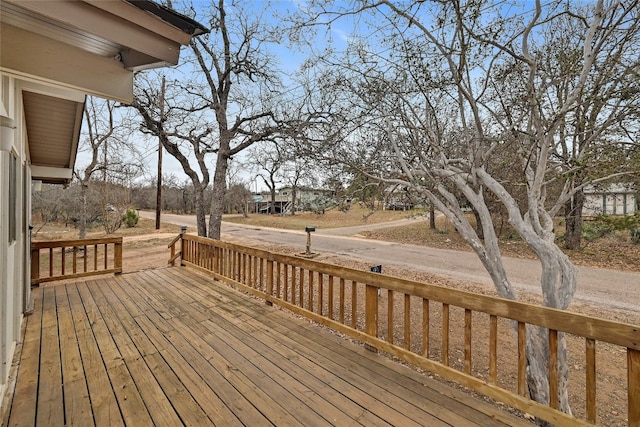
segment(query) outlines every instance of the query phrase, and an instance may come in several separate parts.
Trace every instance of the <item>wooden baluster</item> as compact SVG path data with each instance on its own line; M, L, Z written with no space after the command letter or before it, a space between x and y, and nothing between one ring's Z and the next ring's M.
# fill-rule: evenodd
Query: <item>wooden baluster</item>
M242 254L242 283L246 285L247 283L248 272L247 271L247 254Z
M314 274L312 270L308 270L308 290L309 294L308 301L308 310L312 312L313 312L314 306L313 308L314 288Z
M96 271L98 270L97 265L98 249L98 245L96 244L94 244L94 252L93 256L94 264L93 269L94 267L94 271Z
M282 263L278 262L276 266L276 296L279 300L281 296L281 269Z
M73 274L76 274L77 272L77 246L73 246L72 265L72 270Z
M283 301L287 302L289 298L289 272L290 266L287 264L284 265L283 278L283 298L282 296Z
M330 320L334 320L334 281L335 277L331 274L328 278L328 315Z
M104 245L104 268L105 270L108 269L108 247L106 243Z
M53 258L53 248L49 248L49 277L53 277L53 263L54 265ZM74 268L74 272L75 274L75 270Z
M357 282L352 281L351 284L351 289L352 293L351 298L351 326L353 329L357 329Z
M449 304L443 303L442 310L442 362L445 366L449 366L449 313L450 311Z
M366 334L372 337L378 337L378 287L367 284L365 290L365 330ZM376 351L375 347L368 345L364 347L371 351Z
M304 269L300 268L299 274L300 272L299 292L299 301L298 305L300 308L304 308L303 301L304 303L304 292L305 288L304 283Z
M465 313L464 338L465 343L464 356L464 370L466 374L471 375L472 367L471 359L472 355L471 341L472 339L472 311L469 309L465 309Z
M324 275L320 273L318 273L318 296L317 313L322 316L323 315L324 301Z
M518 322L518 394L526 398L527 391L526 382L526 325L522 322Z
M87 245L84 245L83 248L83 270L86 274L87 270Z
M387 340L390 344L394 344L394 291L389 289L387 292Z
M258 263L260 262L260 258L256 257L254 257L253 262L253 274L254 280L253 287L257 289L259 286L260 280L259 282L258 271Z
M253 271L253 264L255 261L255 257L251 255L247 255L246 273L247 277L247 286L254 288L255 286L255 281L252 273Z
M273 294L273 285L274 261L269 259L267 262L267 266L266 289L266 305L272 305L271 298Z
M427 299L423 299L422 310L422 355L429 358L429 353L430 331L430 312L429 307L430 301Z
M549 404L551 408L558 409L558 332L555 330L549 330Z
M628 348L627 353L628 390L628 427L640 427L640 404L637 403L640 402L640 350Z
M410 294L404 294L404 348L409 351L411 347L411 313Z
M290 299L291 303L295 305L296 299L297 280L296 273L296 267L292 265L291 274L291 295Z
M63 246L61 249L61 275L63 276L65 275L66 253L66 248Z
M343 324L345 323L345 279L341 277L340 280L339 284L340 290L340 305L339 309L340 323Z
M264 282L265 284L264 277L264 266L265 260L264 258L260 258L259 274L260 280L258 289L261 290L265 287Z
M596 424L596 342L594 339L586 338L586 395L587 421Z
M490 324L489 347L489 384L497 384L497 341L498 331L497 326L498 324L496 315L490 315Z

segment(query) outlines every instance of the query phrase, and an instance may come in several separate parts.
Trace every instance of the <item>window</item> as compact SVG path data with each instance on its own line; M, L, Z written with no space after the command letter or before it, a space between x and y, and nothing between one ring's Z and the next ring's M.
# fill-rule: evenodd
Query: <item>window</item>
M8 205L9 211L9 218L8 228L9 242L10 244L16 241L17 231L17 217L16 219L17 203L17 161L16 157L13 153L9 153L9 201Z
M0 111L4 116L8 115L9 103L10 80L8 76L1 76L2 82L0 89L0 101L1 105Z

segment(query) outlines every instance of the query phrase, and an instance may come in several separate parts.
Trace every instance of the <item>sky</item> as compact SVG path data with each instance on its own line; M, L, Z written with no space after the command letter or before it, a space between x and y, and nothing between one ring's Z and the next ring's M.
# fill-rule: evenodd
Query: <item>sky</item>
M337 51L343 51L353 39L353 33L359 33L365 38L369 31L362 22L354 18L345 18L333 23L328 30L324 28L319 28L314 49L320 50L330 45ZM271 24L277 24L277 18L270 14L290 15L299 7L304 7L305 0L258 0L244 2L249 8L248 13L258 13L265 10L264 18ZM288 43L269 45L270 52L276 57L286 85L294 85L288 82L287 74L296 72L309 53L291 47ZM130 136L139 148L141 160L146 166L146 175L138 181L153 181L157 175L157 152L158 144L157 139L135 133ZM165 151L163 157L163 176L174 175L178 181L183 182L188 179L177 160ZM163 69L170 79L173 74L177 80L188 77L190 64L184 63L189 54L188 47L183 47L181 54L181 64L175 69ZM209 25L206 11L210 1L194 0L193 4L196 14L196 19L204 25ZM240 174L240 178L248 184L253 191L256 187L256 172ZM515 9L525 10L531 7L533 2L529 0L520 3L514 10L512 5L506 13L513 14ZM82 166L88 162L87 154L81 151L78 155L77 166ZM211 156L209 161L211 176L214 171L215 157ZM173 4L179 11L182 0L174 0ZM258 190L266 189L262 181L258 180ZM345 3L337 2L333 5L339 6Z
M136 181L140 182L150 182L156 179L157 175L158 143L157 139L134 132L130 137L138 148L141 162L145 165L145 175ZM291 49L288 43L278 45L272 43L269 47L270 52L277 58L278 66L286 83L288 73L295 73L308 55L297 49ZM295 11L300 4L302 0L289 0L263 1L245 1L250 13L258 13L265 10L265 19L272 24L278 22L271 14L289 15ZM163 176L173 175L180 183L189 180L178 161L165 151L163 155ZM179 66L174 69L167 68L160 70L170 78L173 74L177 80L189 75L190 65L185 63L189 47L182 47ZM344 49L347 45L348 38L347 34L349 30L339 25L334 25L331 30L330 41L321 41L321 43L332 43L336 49ZM207 10L209 1L195 0L193 6L196 12L196 20L206 26L208 25ZM255 172L250 174L240 174L240 178L248 184L252 190L265 191L266 187L261 181L257 180ZM90 154L86 149L82 150L82 140L75 168L80 169L90 161ZM213 176L215 160L213 155L209 159L211 176ZM180 2L173 0L174 7L180 10ZM193 164L198 169L194 159Z

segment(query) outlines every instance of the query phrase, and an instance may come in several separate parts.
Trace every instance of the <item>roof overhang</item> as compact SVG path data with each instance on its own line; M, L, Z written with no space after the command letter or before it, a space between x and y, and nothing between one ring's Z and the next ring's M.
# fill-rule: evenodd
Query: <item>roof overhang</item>
M75 162L85 94L127 103L133 100L133 73L140 70L177 64L181 46L189 43L192 37L209 31L196 22L148 0L110 0L106 1L50 0L0 0L0 73L17 78L23 88L24 109L31 162L34 166L34 177L48 182L47 175L55 182L68 181ZM63 173L52 173L51 168L59 168Z

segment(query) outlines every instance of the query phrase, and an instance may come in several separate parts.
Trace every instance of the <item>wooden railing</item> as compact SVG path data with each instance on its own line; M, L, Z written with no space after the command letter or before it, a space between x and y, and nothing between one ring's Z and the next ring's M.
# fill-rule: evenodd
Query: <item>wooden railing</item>
M46 241L31 242L31 284L36 285L45 282L103 274L118 274L122 272L122 237L76 240Z
M640 427L640 327L514 301L502 299L314 261L190 235L181 234L169 246L172 250L171 264L180 256L182 265L195 268L265 299L268 304L274 303L361 341L369 348L383 351L536 417L560 426L596 424L597 402L596 347L607 354L599 354L600 362L626 365L626 378L621 378L622 388L627 383L627 421L629 426ZM550 367L549 377L551 396L557 396L558 379L557 362L558 333L566 333L570 357L581 359L581 369L571 369L582 389L571 392L582 397L585 409L581 415L572 416L556 410L558 401L553 398L548 406L529 399L526 381L526 331L531 325L549 329ZM499 328L507 328L509 333L498 334ZM622 354L620 362L615 361L613 356ZM175 251L178 240L181 244L180 251Z

